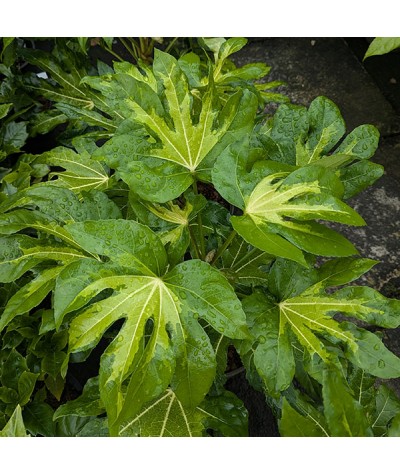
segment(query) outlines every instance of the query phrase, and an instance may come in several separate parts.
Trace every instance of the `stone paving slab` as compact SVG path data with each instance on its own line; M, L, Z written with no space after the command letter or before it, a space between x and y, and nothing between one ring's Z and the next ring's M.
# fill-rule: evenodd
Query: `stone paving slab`
M232 56L236 64L242 65L251 62L264 62L272 68L267 80L281 80L287 82L287 87L280 89L290 98L293 103L308 106L316 96L323 95L334 101L340 109L345 120L348 131L363 123L369 123L378 127L382 135L389 135L400 132L400 121L391 104L386 100L377 86L353 52L349 48L343 38L271 38L259 39L253 38L244 49Z

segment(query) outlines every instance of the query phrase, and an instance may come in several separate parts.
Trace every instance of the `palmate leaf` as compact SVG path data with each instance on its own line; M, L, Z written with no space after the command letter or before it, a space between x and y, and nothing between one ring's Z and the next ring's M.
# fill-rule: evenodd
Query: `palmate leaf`
M223 265L221 270L232 283L248 286L257 285L266 285L268 280L267 273L260 268L266 268L272 261L272 256L266 252L253 247L249 245L241 237L236 237L226 251L222 256Z
M362 125L356 128L346 136L339 146L333 150L345 133L345 124L337 106L326 97L321 96L312 101L307 111L306 107L289 104L285 104L280 106L270 123L262 129L264 133L261 137L266 148L269 159L288 164L302 166L313 163L319 162L325 166L335 168L345 165L354 160L366 160L372 157L378 147L379 131L372 125Z
M84 261L91 257L99 263L99 257L94 253L83 250L81 245L62 225L63 221L69 222L89 218L120 217L120 212L116 205L102 193L96 190L81 193L85 200L81 203L72 191L51 186L30 187L24 192L17 193L3 203L3 209L10 211L0 216L0 234L9 235L0 239L0 247L2 251L0 261L0 279L7 282L17 279L29 270L35 270L34 278L19 290L9 300L0 319L0 331L6 327L15 316L23 314L38 305L55 286L56 280L66 265L74 261ZM35 229L40 236L47 235L50 239L38 239L25 235L16 233L27 228ZM59 326L60 312L60 305L57 300L55 318L56 326ZM42 211L27 209L12 209L20 206L36 206ZM99 273L107 272L107 265L103 265ZM47 267L36 267L42 263ZM82 264L83 269L87 264Z
M193 97L188 87L187 78L176 60L169 54L156 50L153 66L154 75L163 91L163 103L155 90L141 79L130 77L130 95L125 101L135 123L143 126L153 137L149 139L142 133L117 134L96 153L97 158L104 159L110 166L118 171L121 177L130 187L144 199L160 202L164 202L176 198L191 184L195 172L204 179L209 179L209 172L218 154L231 142L241 137L252 128L257 107L257 98L250 91L239 92L232 96L224 106L219 105L218 100L214 95L212 83L202 95L201 109L194 118ZM168 172L168 184L162 184ZM169 163L168 169L165 163Z
M369 161L374 154L378 146L379 132L374 126L368 124L359 126L349 133L335 150L333 149L345 132L345 126L339 110L333 102L324 97L318 97L311 104L308 110L304 107L286 104L280 107L269 124L262 128L263 133L260 137L267 154L267 158L281 163L300 166L306 166L313 163L331 169L339 169L340 176L344 187L344 195L346 199L356 194L375 182L383 173L383 166Z
M49 179L57 175L58 180L52 180L52 185L62 186L79 193L83 191L88 191L93 189L104 190L108 188L110 177L105 167L100 162L93 160L86 154L76 154L73 150L63 147L56 147L50 151L38 156L35 160L34 164L44 164L56 167L61 167L66 170L63 172L54 172L49 175Z
M0 282L12 282L18 278L38 264L45 261L60 261L64 263L68 263L74 260L88 257L87 255L73 248L60 245L59 243L46 241L41 240L22 235L14 235L0 238Z
M256 161L250 172L245 169L251 166L247 154L249 144L245 142L229 147L218 159L213 170L213 183L221 195L230 202L244 211L243 216L232 216L231 221L234 229L250 244L272 255L287 258L306 265L302 251L328 256L346 256L358 253L353 245L341 235L314 220L326 220L359 226L365 224L364 220L352 209L340 200L337 196L343 188L335 175L316 165L291 172L287 171L287 166L270 161L258 160L259 152L255 152ZM263 172L265 177L260 180L259 176Z
M201 436L204 429L202 422L204 415L199 409L189 410L184 407L177 396L171 389L167 389L164 393L147 405L133 418L119 429L118 435L123 436L168 437L172 436L177 437L197 437Z
M166 270L166 253L160 240L148 227L132 221L110 220L70 224L66 228L85 250L109 256L111 263L125 267L124 273L115 271L111 276L95 275L100 265L95 260L90 280L87 276L89 265L79 277L80 264L73 264L74 271L64 270L57 282L54 299L57 304L57 313L62 315L74 309L75 315L70 325L70 352L83 351L96 345L107 328L123 317L125 322L118 334L102 356L100 370L100 395L106 407L110 426L112 430L137 413L146 402L159 396L170 385L185 407L193 408L200 403L211 386L215 373L215 356L209 338L198 320L203 319L217 331L230 338L241 339L247 336L244 314L239 301L228 283L220 273L205 262L193 260L179 264L163 277ZM92 299L106 289L113 289L113 294L92 303ZM72 299L71 288L76 294Z
M393 299L387 299L376 291L367 287L345 287L333 293L326 294L324 289L334 285L345 283L359 276L361 269L370 267L370 262L351 266L350 259L337 260L336 265L330 265L331 281L327 267L323 267L319 275L311 270L312 279L299 287L290 285L292 280L301 281L304 272L297 264L277 259L270 272L270 277L273 282L276 275L281 276L277 287L270 286L270 290L274 291L275 297L259 292L243 299L243 306L248 318L250 330L256 343L252 345L254 363L269 392L275 396L288 387L294 375L295 365L292 344L292 334L310 356L316 355L327 364L337 365L337 357L326 342L344 349L346 355L354 365L377 377L394 378L400 376L400 359L386 349L377 336L348 322L340 323L332 318L336 313L344 314L383 327L393 328L399 326L399 302ZM244 355L250 352L249 345L244 342L239 345L239 352ZM285 275L287 284L285 289Z

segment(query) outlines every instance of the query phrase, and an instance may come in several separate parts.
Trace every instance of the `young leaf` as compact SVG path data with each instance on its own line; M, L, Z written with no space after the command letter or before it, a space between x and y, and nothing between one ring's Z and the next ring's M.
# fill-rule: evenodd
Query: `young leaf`
M368 48L367 52L365 53L364 60L370 56L386 54L400 47L400 37L376 37L371 43Z
M308 157L306 163L311 163L318 159L321 155L329 152L345 133L345 124L339 110L335 104L325 97L321 96L313 100L308 110L310 132L305 147ZM299 164L304 165L303 159Z
M4 428L0 432L0 437L24 437L28 436L23 421L21 408L18 404L11 417Z

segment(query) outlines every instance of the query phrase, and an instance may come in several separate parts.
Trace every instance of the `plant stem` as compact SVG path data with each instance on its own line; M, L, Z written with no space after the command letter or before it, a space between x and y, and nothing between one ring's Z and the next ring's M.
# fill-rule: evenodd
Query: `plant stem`
M169 52L172 48L176 41L177 41L179 37L175 37L169 44L165 50L166 53L170 53Z
M120 61L124 61L124 59L119 55L111 49L109 48L105 45L102 47L108 52L118 59Z
M201 210L197 215L197 221L199 230L200 246L200 253L201 259L204 259L206 253L205 252L205 243L203 231L202 219L201 214ZM197 183L195 179L193 182L193 190L196 195L200 193L198 193Z
M138 55L139 56L135 51L131 49L129 45L125 40L125 39L121 37L119 38L121 42L127 50L137 62L138 59Z
M197 259L201 259L199 250L198 245L191 229L190 225L189 223L188 228L189 234L196 256Z
M232 231L224 243L218 250L216 254L212 260L210 264L213 265L217 260L223 253L231 243L235 237L237 233L236 230L232 230Z

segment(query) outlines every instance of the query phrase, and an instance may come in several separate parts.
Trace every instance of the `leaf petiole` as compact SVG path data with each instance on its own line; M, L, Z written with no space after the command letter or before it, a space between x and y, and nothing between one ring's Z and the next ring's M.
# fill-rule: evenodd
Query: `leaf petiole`
M197 220L199 231L200 249L200 257L203 261L206 253L205 250L205 243L203 231L202 219L201 215L201 211L199 211L197 215ZM200 193L198 193L197 183L195 179L193 182L193 190L196 195Z
M211 266L212 264L213 266L218 259L228 247L231 243L235 237L237 233L236 230L232 230L232 231L224 243L218 250L211 262Z

